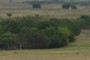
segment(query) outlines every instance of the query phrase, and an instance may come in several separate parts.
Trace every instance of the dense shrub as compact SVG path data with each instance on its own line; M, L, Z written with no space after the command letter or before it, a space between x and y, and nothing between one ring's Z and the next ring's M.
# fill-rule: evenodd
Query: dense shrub
M20 32L20 27L17 22L13 20L7 19L8 20L4 20L0 21L0 31L1 33L8 32L16 33Z
M73 9L77 9L77 7L74 3L73 5L71 5L72 10Z
M68 44L75 41L75 36L79 35L81 30L82 29L86 27L87 25L89 28L90 24L89 25L90 21L89 16L86 21L85 18L86 20L86 17L81 19L80 19L72 21L74 20L62 19L50 18L46 18L46 19L39 17L41 16L25 16L27 17L15 18L11 18L11 20L5 19L7 20L1 20L0 23L0 48L3 49L34 49L49 48L54 48L67 46Z
M14 49L15 45L16 40L15 42L16 38L16 34L10 32L6 32L1 35L0 36L0 48L3 49Z
M32 3L32 7L35 8L41 8L42 7L40 2L36 2L36 1Z
M82 29L90 29L90 16L84 15L81 16L79 21L81 22Z
M86 15L83 15L79 18L82 19L90 19L90 16Z
M62 5L62 8L65 9L69 9L71 5L70 3L66 3Z
M7 13L7 16L10 17L12 16L12 13Z
M75 4L69 3L64 3L62 6L63 9L69 9L69 8L73 9L77 9L77 6Z

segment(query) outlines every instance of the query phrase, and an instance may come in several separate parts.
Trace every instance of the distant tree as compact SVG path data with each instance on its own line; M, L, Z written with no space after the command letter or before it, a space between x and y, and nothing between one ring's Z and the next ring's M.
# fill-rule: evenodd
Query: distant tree
M12 16L12 13L7 13L7 16L10 17Z
M64 9L68 9L72 6L71 5L70 3L66 3L62 5L62 8Z
M89 19L90 17L90 16L86 15L83 15L79 18L84 19Z
M0 21L0 27L1 25L0 29L2 30L2 28L4 33L4 31L7 32L18 33L20 31L20 27L16 21L15 20L7 19L8 20L4 20Z
M14 49L15 46L16 34L14 34L9 32L5 32L7 33L2 33L4 34L0 35L0 48L3 49Z
M62 8L65 9L69 9L69 8L73 9L77 9L77 6L74 4L70 3L66 3L62 5Z
M36 15L34 16L28 16L19 18L15 18L14 20L14 18L10 20L11 19L1 20L0 23L0 48L3 49L14 49L14 47L17 49L34 49L49 48L63 47L68 45L70 42L74 42L75 40L75 36L79 35L81 30L82 29L86 27L89 27L90 25L90 18L88 17L84 17L83 19L75 20L64 19L50 18L45 18L45 19L40 16Z
M71 7L73 9L77 9L77 6L74 4L72 4Z
M32 3L32 7L35 8L41 8L41 3L36 1Z
M83 14L80 18L82 19L80 20L83 28L84 29L90 29L90 16L84 15ZM84 24L82 24L82 23L83 23Z

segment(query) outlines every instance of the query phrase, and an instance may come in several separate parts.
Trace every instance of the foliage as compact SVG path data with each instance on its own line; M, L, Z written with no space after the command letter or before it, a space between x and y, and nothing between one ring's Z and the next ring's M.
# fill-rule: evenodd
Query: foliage
M82 29L90 29L90 16L84 15L83 15L80 17L81 21L80 19L81 23L84 23L80 25L82 25Z
M12 13L7 13L7 16L10 17L12 16Z
M2 33L4 34L0 35L0 48L3 49L14 49L15 42L16 36L17 35L9 32L5 32L7 33Z
M71 5L70 3L66 3L62 5L62 8L67 9L69 9Z
M73 5L71 5L72 10L73 9L77 9L77 7L74 3Z
M75 20L63 19L51 18L47 18L47 20L44 20L46 19L39 17L41 16L25 16L27 17L15 18L14 18L3 20L0 21L0 49L36 49L49 48L53 48L62 47L66 46L72 42L76 41L75 40L75 36L79 35L81 30L83 29L87 29L85 28L89 29L90 25L90 19L89 15L88 17L86 16L82 17L79 19Z
M36 1L35 0L32 4L32 7L35 8L41 8L41 3Z
M77 9L77 6L73 3L74 4L70 3L64 3L62 6L63 9L69 9L69 8L73 9Z

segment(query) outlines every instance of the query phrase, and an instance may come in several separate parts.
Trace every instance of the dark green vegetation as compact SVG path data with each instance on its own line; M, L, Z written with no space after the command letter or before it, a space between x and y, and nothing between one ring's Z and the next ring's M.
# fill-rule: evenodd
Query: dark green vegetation
M53 0L49 1L47 0L43 1L45 0L41 1L35 0L37 1L26 1L22 2L25 3L32 4L37 2L38 3L43 4L47 4L56 3L60 3L58 4L63 3L66 1L62 0Z
M4 19L0 20L0 49L35 49L54 48L67 46L68 44L75 41L75 36L79 35L81 30L84 29L89 29L90 27L90 17L85 15L81 16L80 19L72 20L65 19L49 18L44 18L40 16L36 15L37 16L29 16L18 18L14 18Z
M70 3L72 2L67 3L69 2L64 2L64 0L58 1L60 0L54 0L50 1L29 1L23 2L29 4L30 6L31 4L33 8L41 8L43 4L61 4L62 6L62 8L66 9L73 8L71 9L76 9L77 8L76 3Z
M77 9L78 6L89 6L90 4L89 5L90 1L84 2L75 2L72 0L70 2L66 2L63 0L58 1L60 0L52 0L50 1L26 1L22 3L26 3L33 6L31 7L34 8L43 8L41 7L45 4L58 4L62 5L62 8L65 9L69 9L69 8L73 9Z
M75 4L69 3L64 3L62 6L63 9L69 9L69 8L73 9L77 9L77 6Z
M41 8L41 3L36 1L37 2L33 2L32 5L33 8Z
M12 16L12 13L7 13L7 16L10 17Z

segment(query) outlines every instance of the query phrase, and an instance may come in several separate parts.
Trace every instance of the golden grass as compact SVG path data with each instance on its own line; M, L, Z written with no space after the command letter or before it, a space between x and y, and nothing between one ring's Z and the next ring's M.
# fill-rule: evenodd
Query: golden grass
M66 47L61 48L49 49L43 49L39 50L41 49L33 50L20 50L6 51L0 51L0 60L90 60L90 42L89 44L90 40L89 36L87 37L82 35L84 34L82 33L81 32L80 36L77 37L77 41L76 42L71 44Z
M19 17L23 16L32 15L38 14L42 16L52 17L57 18L70 18L71 19L78 18L82 15L90 15L90 9L82 9L72 10L58 9L30 9L20 10L14 9L16 10L0 10L0 17L3 17L1 18L6 17L7 17L6 13L10 12L14 14L13 15L12 17Z
M90 15L90 8L84 7L83 9L82 6L78 6L78 9L74 10L73 9L71 10L66 10L61 8L62 5L60 4L43 4L41 9L33 9L31 6L31 5L20 3L14 3L10 6L9 4L0 4L0 17L3 17L1 18L5 17L4 18L8 16L5 14L9 12L13 13L13 16L11 17L18 17L30 15L34 15L37 14L49 17L62 18L70 18L75 19L73 18L78 18L82 15ZM86 8L88 9L85 9Z
M86 36L88 35L84 33L81 33L81 35L77 37L77 41L76 42L71 44L66 47L62 48L49 49L45 49L39 50L41 49L35 50L22 50L6 51L0 51L0 60L90 60L90 36ZM17 10L18 9L12 10L0 10L0 17L4 18L6 17L7 19L7 17L6 13L10 12L14 14L13 15L12 17L18 17L30 15L34 15L37 14L48 17L64 18L69 18L71 19L78 18L82 15L90 15L90 9L84 9L70 10L66 10L59 8L49 9L48 10L47 6L43 6L47 8L47 9L31 9Z

